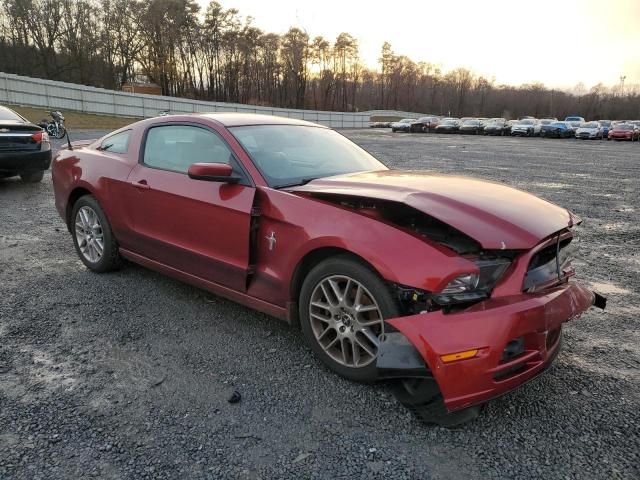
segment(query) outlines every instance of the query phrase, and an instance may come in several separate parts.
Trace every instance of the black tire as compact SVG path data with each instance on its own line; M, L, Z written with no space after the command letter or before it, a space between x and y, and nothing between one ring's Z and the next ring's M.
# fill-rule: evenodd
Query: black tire
M482 410L482 406L477 406L471 407L451 413L447 411L435 379L421 378L412 378L414 379L399 380L392 383L391 388L394 395L400 403L414 413L419 419L428 424L434 424L448 428L456 428L478 417Z
M73 206L70 222L70 228L75 248L79 257L86 267L96 273L103 273L116 270L121 267L122 261L118 249L118 245L112 232L110 224L103 210L95 198L90 195L86 195L79 198ZM101 226L104 244L103 253L99 260L95 262L89 261L81 251L78 241L75 225L75 220L78 212L83 206L87 206L95 212L99 219Z
M375 361L363 367L349 367L336 362L320 345L313 332L309 316L311 296L317 285L328 277L335 275L342 275L347 276L358 282L367 289L374 298L379 308L382 318L394 318L400 314L398 306L386 284L375 271L348 254L344 254L329 258L316 265L307 275L302 285L299 297L299 312L301 329L307 342L316 355L324 364L339 375L354 381L368 383L375 381L377 376L376 365Z
M37 183L42 181L44 175L44 171L35 171L37 172L32 172L20 174L20 177L23 183Z
M392 128L392 133L395 133L396 131L397 130Z

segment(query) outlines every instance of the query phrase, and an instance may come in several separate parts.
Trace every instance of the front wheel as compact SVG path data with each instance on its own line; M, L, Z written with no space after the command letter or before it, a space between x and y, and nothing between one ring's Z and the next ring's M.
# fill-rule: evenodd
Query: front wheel
M422 421L429 424L434 424L448 428L455 428L478 417L481 412L481 406L475 406L451 413L447 411L438 386L435 380L430 378L411 378L397 381L391 384L392 391L397 400L416 415Z
M71 230L76 250L78 255L87 268L97 273L101 273L116 270L121 264L117 243L114 237L107 217L95 198L90 195L85 195L76 201L73 207L71 219Z
M399 310L391 293L380 276L362 263L348 255L341 255L325 260L312 269L303 282L299 299L299 307L302 332L313 351L331 370L346 378L361 382L371 382L376 380L376 361L379 343L384 339L385 326L384 319L399 316Z

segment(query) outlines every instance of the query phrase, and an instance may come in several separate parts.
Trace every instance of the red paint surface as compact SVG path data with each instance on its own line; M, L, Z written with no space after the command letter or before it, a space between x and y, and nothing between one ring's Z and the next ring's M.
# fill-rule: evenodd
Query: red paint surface
M124 257L277 317L286 318L297 293L291 289L294 274L306 256L320 249L341 249L362 257L387 281L430 291L439 291L458 275L478 271L474 264L446 248L380 220L374 212L357 212L311 198L307 194L315 192L343 194L403 202L459 229L489 249L525 249L494 290L492 298L456 314L431 313L389 320L412 341L434 373L448 408L453 410L485 401L515 388L541 371L548 363L556 347L546 348L545 335L593 304L593 293L577 285L568 284L535 294L521 293L523 279L530 257L549 242L549 235L580 221L564 209L519 190L474 179L414 172L386 171L362 173L317 180L289 191L271 189L225 125L252 123L306 124L300 121L272 117L219 115L187 115L148 119L121 130L132 129L129 152L121 155L96 150L100 142L78 145L73 151L61 150L52 165L56 207L66 222L69 199L78 187L93 194L107 214ZM250 177L252 186L197 180L180 173L149 168L139 162L141 140L147 127L165 123L190 123L214 130L225 140ZM493 380L501 353L508 341L519 336L526 336L527 360L523 371L503 381ZM480 347L478 357L445 365L438 358L442 355ZM260 210L254 251L250 250L251 208ZM272 249L267 238L273 235L277 239Z

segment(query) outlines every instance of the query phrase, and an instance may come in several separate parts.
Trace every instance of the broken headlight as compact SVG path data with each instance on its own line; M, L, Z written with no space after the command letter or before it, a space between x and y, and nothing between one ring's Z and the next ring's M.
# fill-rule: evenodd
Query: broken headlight
M479 272L460 275L449 283L441 292L434 296L435 302L441 305L449 305L469 302L481 300L488 297L491 291L510 265L512 260L505 258L497 258L493 259L478 259L473 262L478 266Z

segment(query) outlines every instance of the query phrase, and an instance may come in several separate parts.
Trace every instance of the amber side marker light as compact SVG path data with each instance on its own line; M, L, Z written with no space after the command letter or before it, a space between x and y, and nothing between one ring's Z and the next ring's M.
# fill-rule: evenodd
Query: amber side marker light
M441 359L444 363L448 363L460 360L471 358L477 355L478 349L469 350L450 354L441 355Z

